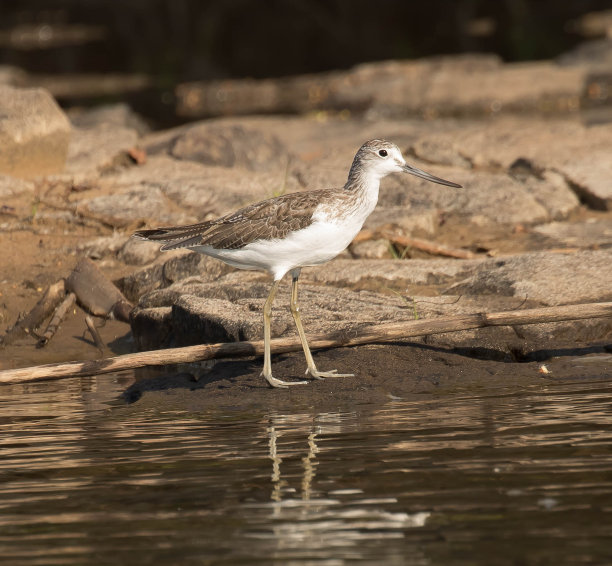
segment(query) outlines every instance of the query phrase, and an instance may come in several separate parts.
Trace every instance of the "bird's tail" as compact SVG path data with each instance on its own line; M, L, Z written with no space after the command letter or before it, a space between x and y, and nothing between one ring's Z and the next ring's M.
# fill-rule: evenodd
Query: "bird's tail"
M139 230L134 233L132 237L144 240L160 242L166 242L160 249L163 251L188 247L196 245L202 241L202 234L206 229L205 223L197 223L199 224L170 227L166 227L144 230Z

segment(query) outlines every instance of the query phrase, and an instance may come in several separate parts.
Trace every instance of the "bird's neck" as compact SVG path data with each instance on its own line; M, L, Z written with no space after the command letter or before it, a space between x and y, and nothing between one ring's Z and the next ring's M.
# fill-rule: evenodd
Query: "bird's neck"
M344 187L344 190L354 195L358 201L362 203L360 206L368 209L367 215L374 209L377 204L381 177L377 174L373 172L368 172L362 169L356 169L354 166L349 173L348 179Z
M350 170L346 184L344 186L344 190L355 192L365 192L376 191L377 193L380 183L381 177L379 173L375 171L362 168L353 164Z

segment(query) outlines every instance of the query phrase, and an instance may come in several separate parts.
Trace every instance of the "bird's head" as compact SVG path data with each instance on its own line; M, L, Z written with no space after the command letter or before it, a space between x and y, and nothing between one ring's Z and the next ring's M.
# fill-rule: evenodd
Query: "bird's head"
M417 168L407 164L399 148L395 144L385 140L377 139L367 141L361 146L356 155L351 169L351 173L356 173L372 175L380 179L391 173L401 172L408 173L432 182L452 187L461 188L459 184L442 179Z

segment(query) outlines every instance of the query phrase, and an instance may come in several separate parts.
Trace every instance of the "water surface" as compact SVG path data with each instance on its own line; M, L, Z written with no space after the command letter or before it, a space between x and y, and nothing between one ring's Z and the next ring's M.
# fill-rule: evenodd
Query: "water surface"
M538 385L524 389L473 393L466 389L373 405L343 406L332 412L297 409L289 414L263 408L206 411L153 409L115 401L134 379L129 374L0 388L0 553L6 565L63 564L419 564L604 564L612 561L612 384L600 381Z

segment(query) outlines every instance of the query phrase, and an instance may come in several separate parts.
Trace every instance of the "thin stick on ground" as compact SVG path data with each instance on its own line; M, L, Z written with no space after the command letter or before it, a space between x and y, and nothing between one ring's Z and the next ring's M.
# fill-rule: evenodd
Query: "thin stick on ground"
M418 249L432 255L437 255L462 259L472 259L476 257L476 254L468 250L454 248L425 239L409 237L386 229L379 230L379 236L390 241L395 244L406 247Z
M430 254L461 259L473 259L478 255L466 249L456 248L437 243L433 241L420 238L415 238L407 236L389 227L383 227L378 230L362 229L353 240L354 244L378 238L382 238L394 244L408 248L412 248L420 250Z
M418 336L479 328L490 326L517 325L612 317L612 302L539 308L492 313L479 313L369 326L361 329L359 334L349 335L330 334L313 336L309 341L312 349L331 348L394 341ZM265 349L263 341L241 342L201 345L136 353L96 360L50 364L34 367L0 371L0 382L5 384L94 375L147 366L161 366L180 363L188 363L211 359L261 355ZM286 353L301 350L302 346L298 337L272 339L272 350L276 353Z
M76 301L76 295L73 293L68 293L58 307L56 308L54 313L44 332L41 336L37 344L39 348L43 347L51 340L58 330L61 323L70 309L72 308Z

